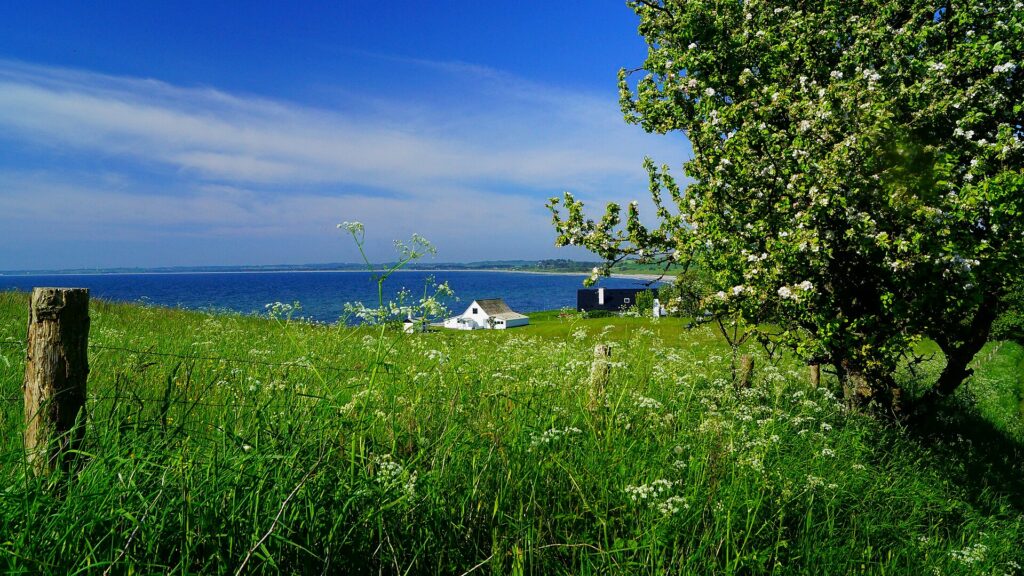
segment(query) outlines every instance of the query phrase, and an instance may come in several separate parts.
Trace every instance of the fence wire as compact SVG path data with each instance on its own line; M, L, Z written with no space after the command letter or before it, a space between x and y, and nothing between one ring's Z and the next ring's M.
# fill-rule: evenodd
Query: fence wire
M90 351L135 354L141 356L180 360L186 362L205 362L238 364L280 369L299 369L317 372L329 372L354 374L367 372L367 367L350 367L327 364L318 364L306 361L296 361L274 362L243 358L185 354L150 350L143 350L125 347L90 343L88 347ZM157 403L168 402L168 398L148 398L133 394L117 394L106 396L87 395L88 402L126 401L148 403L153 402ZM172 403L206 407L224 408L229 407L258 407L265 406L267 402L251 402L237 401L216 403L171 398ZM14 341L0 341L0 348L19 348L24 354L27 350L25 343ZM0 396L0 401L12 403L24 401L21 395ZM292 391L293 396L322 400L326 397Z
M113 351L150 356L175 358L185 360L220 362L243 364L269 367L300 368L315 370L342 372L363 372L364 368L357 368L295 361L279 362L270 362L250 359L227 357L203 356L144 350L140 350L122 347L93 344L89 344L89 350Z
M88 344L89 350L98 351L110 351L157 357L173 358L192 361L198 361L221 362L281 368L299 368L322 371L345 372L364 372L364 368L349 367L326 364L316 364L308 362L298 361L272 362L233 357L205 356L135 349L131 348L96 344ZM9 341L0 341L0 347L11 348L17 347L24 351L28 351L24 343Z

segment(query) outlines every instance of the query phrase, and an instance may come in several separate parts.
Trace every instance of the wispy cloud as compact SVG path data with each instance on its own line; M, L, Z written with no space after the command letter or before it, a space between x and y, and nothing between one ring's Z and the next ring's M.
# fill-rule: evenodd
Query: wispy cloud
M155 80L119 77L0 60L0 147L28 154L44 169L34 172L0 162L0 226L44 221L60 229L103 227L113 237L147 234L270 235L309 237L311 229L323 234L329 220L360 219L378 224L381 234L402 237L414 230L439 239L447 259L484 258L518 243L528 257L550 252L551 237L542 199L568 188L596 199L621 201L643 196L645 185L640 160L645 153L674 162L686 153L685 143L649 136L623 123L612 94L596 95L540 85L496 71L462 63L410 62L457 86L450 102L404 94L401 100L370 94L361 97L373 104L361 112L277 101L205 88L175 86ZM123 174L116 184L89 169L89 159L110 159ZM70 154L87 166L76 172L62 169L61 162ZM68 210L38 210L47 204ZM297 253L295 261L315 259ZM17 237L2 239L16 247Z

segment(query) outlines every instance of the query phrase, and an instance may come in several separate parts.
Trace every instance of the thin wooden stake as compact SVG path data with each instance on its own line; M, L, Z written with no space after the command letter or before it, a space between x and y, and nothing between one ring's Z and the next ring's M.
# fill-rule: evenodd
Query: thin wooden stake
M755 365L753 355L745 354L740 357L740 362L737 383L737 388L749 388L751 385Z
M589 383L589 396L588 409L592 412L596 412L604 403L606 386L608 382L611 368L610 364L611 350L610 346L603 344L597 344L594 350L594 358L592 364Z
M32 292L29 311L27 355L23 389L25 422L24 445L28 462L36 475L48 475L59 467L66 471L70 463L67 453L77 448L84 432L86 387L88 368L87 352L89 327L88 302L88 289L36 288Z
M820 385L820 364L814 363L816 364L810 364L809 367L810 384L812 388L818 388Z

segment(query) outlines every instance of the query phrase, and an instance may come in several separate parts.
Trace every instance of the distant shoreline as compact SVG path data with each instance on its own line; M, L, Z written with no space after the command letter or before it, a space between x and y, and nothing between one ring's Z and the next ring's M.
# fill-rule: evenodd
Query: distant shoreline
M383 269L366 270L340 269L304 269L292 270L286 269L272 270L229 270L217 271L213 270L185 271L149 271L127 272L43 272L21 273L0 273L0 277L7 277L11 278L41 276L103 276L156 275L204 275L227 274L260 274L283 273L368 273L385 272ZM410 272L429 273L435 272L502 273L556 275L586 277L590 275L584 272L563 271L513 270L497 268L491 269L432 268L425 269L412 268L402 268L394 273ZM663 275L636 273L613 273L610 277L646 281L657 281L672 282L675 277L671 275Z

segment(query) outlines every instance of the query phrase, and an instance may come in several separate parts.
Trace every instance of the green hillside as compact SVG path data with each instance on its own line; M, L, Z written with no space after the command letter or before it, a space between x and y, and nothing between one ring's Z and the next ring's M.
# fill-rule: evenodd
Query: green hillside
M2 293L0 306L0 571L11 574L132 573L195 573L478 574L1021 574L1024 563L1024 467L1021 371L1024 349L1013 343L990 344L980 360L978 375L957 400L960 407L931 430L907 429L846 410L829 389L809 387L805 368L783 358L774 364L756 347L754 386L738 390L730 383L729 352L709 326L686 331L683 320L537 314L529 327L504 331L402 333L93 302L87 432L74 477L41 480L31 477L24 462L21 397L27 300L23 294ZM589 384L594 346L611 344L610 378L601 390ZM942 360L936 358L903 375L909 388L935 374Z

